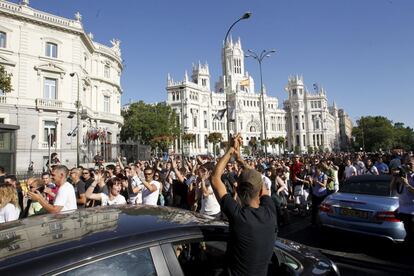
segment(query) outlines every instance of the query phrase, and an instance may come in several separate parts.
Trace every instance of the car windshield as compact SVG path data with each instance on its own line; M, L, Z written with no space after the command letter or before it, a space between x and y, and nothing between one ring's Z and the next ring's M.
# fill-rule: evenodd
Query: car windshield
M389 181L375 181L369 180L371 181L349 181L345 182L341 185L340 186L339 192L346 193L362 194L366 195L385 196L390 196L391 194L390 185Z

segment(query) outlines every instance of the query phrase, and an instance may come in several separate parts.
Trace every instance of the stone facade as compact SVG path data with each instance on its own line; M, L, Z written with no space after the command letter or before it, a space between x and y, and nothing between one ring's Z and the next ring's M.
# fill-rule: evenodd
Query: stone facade
M213 153L212 145L208 143L207 138L210 132L219 132L227 141L227 114L220 119L216 115L229 106L230 133L242 133L245 147L252 138L259 142L265 137L262 129L266 128L266 138L283 137L286 141L285 145L272 147L268 145L268 152L276 154L282 150L297 151L304 153L311 150L339 150L341 145L340 117L336 103L329 107L325 89L317 87L313 93L307 91L302 76L289 77L287 85L285 89L288 94L288 98L281 107L277 98L269 95L263 88L263 101L260 93L255 93L255 84L253 79L245 69L244 64L244 52L239 38L235 43L231 38L224 45L222 53L223 74L215 85L213 92L210 88L211 81L208 64L199 64L193 65L191 79L186 72L182 81L174 81L168 73L167 80L167 102L178 114L177 119L182 127L182 133L192 133L196 135L195 142L184 147L184 153L191 154L209 154ZM174 146L176 151L181 151L181 141L177 140ZM342 112L343 119L347 118L346 113ZM227 78L227 86L223 85ZM265 120L261 119L264 112Z
M12 76L13 92L0 95L0 120L7 124L19 125L20 129L17 134L17 171L27 170L30 159L34 162L34 170L41 170L48 159L49 151L48 141L51 141L51 152L57 152L63 164L70 166L76 165L77 139L76 135L77 117L77 108L76 103L79 97L80 107L80 163L91 162L94 155L99 154L104 155L108 161L117 155L116 150L110 145L117 142L117 138L124 119L120 113L120 106L122 90L120 80L123 68L119 41L114 39L111 47L94 42L92 34L86 34L83 28L81 16L78 12L73 20L64 18L33 9L28 5L28 1L22 1L19 5L0 0L0 62Z

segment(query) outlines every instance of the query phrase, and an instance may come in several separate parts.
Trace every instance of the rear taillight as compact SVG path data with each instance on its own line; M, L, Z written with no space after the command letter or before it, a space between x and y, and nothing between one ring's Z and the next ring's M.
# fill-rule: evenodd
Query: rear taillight
M321 203L319 207L319 209L321 212L330 213L330 214L333 213L333 210L331 205L326 203Z
M376 219L380 221L395 222L400 222L400 220L395 217L395 213L392 211L385 211L381 212L377 212L377 214L375 216Z

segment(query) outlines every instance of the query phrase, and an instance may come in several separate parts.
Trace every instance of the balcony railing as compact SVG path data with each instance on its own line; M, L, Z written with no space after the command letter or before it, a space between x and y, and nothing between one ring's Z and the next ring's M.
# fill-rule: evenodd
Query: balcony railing
M43 141L40 145L41 149L48 149L49 147L48 142ZM53 146L52 144L51 149L59 148L59 146L58 148L56 142L53 142Z
M37 98L36 101L36 107L39 109L60 109L64 106L63 105L62 101L57 100L53 99L49 99Z

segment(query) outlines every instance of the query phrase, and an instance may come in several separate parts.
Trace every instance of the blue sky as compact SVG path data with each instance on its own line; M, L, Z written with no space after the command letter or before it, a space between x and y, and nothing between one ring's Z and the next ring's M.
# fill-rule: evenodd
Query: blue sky
M225 33L230 24L246 11L252 11L252 18L238 23L232 32L233 37L241 37L244 50L276 49L277 53L263 62L263 78L269 95L278 97L281 103L287 96L284 90L289 75L302 74L308 89L312 91L312 83L318 83L326 89L330 103L335 100L338 106L344 108L353 120L359 116L372 115L383 115L396 122L400 121L414 128L414 95L413 91L414 67L414 0L292 0L276 1L254 0L211 0L207 1L195 0L118 0L31 0L30 5L34 8L71 18L78 9L82 15L85 30L93 33L96 41L106 44L114 37L120 39L125 68L122 76L123 104L131 99L149 102L165 101L166 97L166 77L168 72L176 80L182 80L185 70L190 71L192 62L208 62L213 86L221 73L220 50ZM246 59L246 68L259 84L258 64L254 60Z

